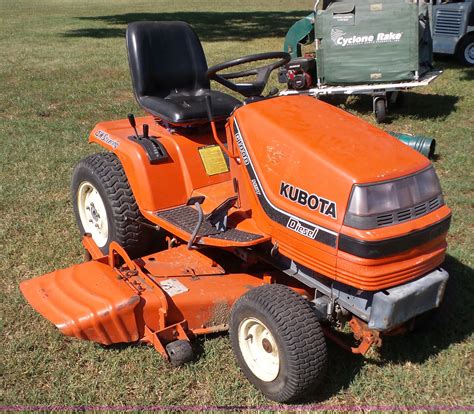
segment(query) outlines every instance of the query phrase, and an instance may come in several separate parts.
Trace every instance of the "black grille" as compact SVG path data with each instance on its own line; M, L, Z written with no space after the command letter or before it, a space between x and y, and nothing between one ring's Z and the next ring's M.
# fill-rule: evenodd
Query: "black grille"
M439 207L441 203L440 199L438 198L432 199L434 200L429 201L429 210L431 211Z
M377 216L377 226L382 226L390 224L394 223L393 222L393 214L391 213L387 214L385 214L383 215Z
M461 32L461 29L463 17L463 10L438 10L436 17L435 28L435 34L444 35L450 35L459 36Z
M396 213L398 221L399 222L400 222L408 220L411 218L412 218L412 214L411 209L407 209L405 210L400 211Z
M424 215L439 208L442 204L442 200L441 196L435 198L425 202L418 204L413 207L400 210L389 213L385 213L376 217L377 227L381 227L385 226L404 222Z
M414 216L417 217L422 215L426 213L427 212L427 208L426 203L422 203L424 204L420 204L415 207L414 208Z

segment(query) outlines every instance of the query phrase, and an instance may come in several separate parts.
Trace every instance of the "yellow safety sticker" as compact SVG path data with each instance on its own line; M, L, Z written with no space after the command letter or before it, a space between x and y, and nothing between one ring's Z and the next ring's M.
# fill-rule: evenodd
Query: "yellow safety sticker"
M210 145L208 146L200 147L199 152L205 168L207 175L211 176L214 175L224 173L229 171L224 155L221 149L218 145Z

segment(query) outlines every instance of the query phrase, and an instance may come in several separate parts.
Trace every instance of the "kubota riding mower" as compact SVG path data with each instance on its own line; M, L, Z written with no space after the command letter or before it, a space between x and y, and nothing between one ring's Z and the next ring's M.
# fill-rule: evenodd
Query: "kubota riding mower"
M22 282L21 290L31 305L67 335L108 344L140 341L152 345L175 366L193 359L190 341L198 335L230 330L231 343L241 369L250 381L270 399L286 402L303 396L322 379L327 360L325 336L341 342L339 334L330 328L348 323L359 343L347 349L363 354L373 345L379 346L383 335L399 332L417 316L440 305L449 274L439 267L444 259L451 212L444 202L438 178L430 161L392 136L339 109L306 96L261 96L271 72L289 62L290 56L282 51L244 57L208 68L201 44L191 27L182 22L134 22L127 29L128 55L136 100L149 116L98 123L89 138L107 151L84 158L75 169L72 185L74 211L90 261ZM210 78L246 97L243 102L210 88ZM226 72L231 66L260 61L255 69ZM162 235L167 242L148 255L155 235ZM233 81L252 74L257 80Z

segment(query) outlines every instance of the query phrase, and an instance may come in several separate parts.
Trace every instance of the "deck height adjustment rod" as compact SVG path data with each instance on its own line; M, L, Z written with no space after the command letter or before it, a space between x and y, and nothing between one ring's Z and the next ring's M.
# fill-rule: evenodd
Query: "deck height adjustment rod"
M198 234L200 227L201 227L204 220L204 215L202 209L202 208L199 202L196 202L194 205L196 208L198 212L198 220L190 239L187 245L187 249L189 250L191 249Z

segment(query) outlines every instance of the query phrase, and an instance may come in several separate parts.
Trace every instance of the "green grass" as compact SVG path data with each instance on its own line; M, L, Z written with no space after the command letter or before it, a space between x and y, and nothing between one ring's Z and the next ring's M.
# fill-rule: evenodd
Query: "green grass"
M128 346L105 349L95 344L64 337L26 304L18 289L20 281L81 261L82 251L72 212L69 190L72 169L79 159L99 149L87 145L87 134L98 121L123 118L130 110L139 113L132 96L123 37L126 23L139 19L184 19L193 24L202 38L209 63L214 64L240 55L280 49L287 28L311 9L312 1L276 0L231 2L215 0L187 1L128 1L0 0L0 248L1 338L0 404L43 405L104 405L195 404L240 405L272 404L250 385L237 368L226 335L200 340L201 356L196 362L178 369L170 368L150 347ZM408 93L405 105L384 128L436 136L440 157L436 162L447 202L453 210L453 222L449 237L449 254L445 265L451 275L446 301L441 310L422 330L400 338L389 338L380 354L373 353L369 359L351 356L330 343L330 370L319 391L307 399L309 403L338 404L424 405L465 405L474 403L473 302L473 202L474 70L461 67L449 58L437 63L446 72L431 86ZM371 122L370 101L353 98L340 105Z

